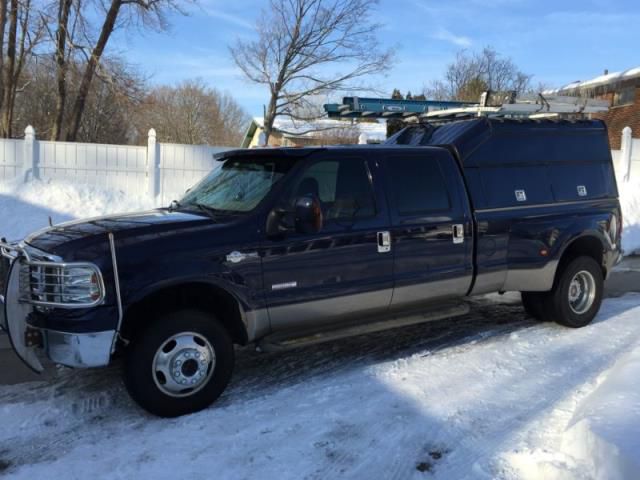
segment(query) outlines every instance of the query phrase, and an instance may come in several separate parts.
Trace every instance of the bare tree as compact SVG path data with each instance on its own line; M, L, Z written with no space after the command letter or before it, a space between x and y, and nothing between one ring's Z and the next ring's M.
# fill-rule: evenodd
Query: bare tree
M54 53L56 64L56 82L57 92L54 123L51 133L51 140L59 140L61 136L67 97L67 89L68 51L67 44L73 40L73 32L69 28L69 22L73 4L73 0L59 0L57 11L57 28L55 34L55 53ZM76 20L79 18L80 10L76 9Z
M447 66L444 79L435 81L429 86L424 89L424 94L429 98L440 100L447 100L478 101L482 92L487 90L500 91L508 91L513 90L520 94L529 91L532 76L522 72L510 58L501 56L493 47L485 47L481 52L471 53L464 50L457 53L454 61Z
M141 127L140 138L146 138L146 131L152 127L156 129L158 137L161 141L175 143L238 146L249 123L249 117L230 95L208 87L200 80L188 80L175 87L164 86L155 88L150 92L140 110L137 121Z
M266 86L269 90L269 101L264 114L264 132L268 140L273 128L274 119L280 115L299 118L298 112L305 109L306 99L326 92L363 90L366 86L362 82L368 76L384 72L391 66L393 54L392 50L381 50L377 37L381 25L371 21L371 14L378 0L270 0L269 8L263 11L256 26L257 39L252 41L239 40L230 49L234 62L250 82Z
M12 128L16 97L19 92L25 87L21 82L23 70L28 59L42 38L44 29L43 23L39 17L32 15L32 5L31 0L0 0L0 31L2 42L0 49L0 135L9 138L12 134Z
M48 18L53 26L49 28L50 41L54 46L54 56L56 60L56 75L57 95L55 119L50 138L57 140L64 136L66 140L73 141L77 139L82 126L82 119L95 77L104 77L103 81L112 82L108 77L109 69L102 68L101 61L112 34L120 27L135 26L149 27L161 30L167 28L166 11L181 11L180 4L192 0L58 0ZM73 98L69 98L68 71L70 63L78 66L81 62L84 67Z
M133 143L136 139L136 125L135 118L147 90L146 79L132 67L120 59L112 57L103 57L100 68L106 72L97 77L90 90L76 141L100 143L122 144ZM50 138L56 121L58 96L56 81L57 75L57 63L55 58L48 56L29 62L25 68L23 81L29 83L29 93L18 97L13 127L21 132L28 124L33 125L40 137ZM69 61L66 66L66 76L65 85L69 96L75 95L85 66L83 62Z

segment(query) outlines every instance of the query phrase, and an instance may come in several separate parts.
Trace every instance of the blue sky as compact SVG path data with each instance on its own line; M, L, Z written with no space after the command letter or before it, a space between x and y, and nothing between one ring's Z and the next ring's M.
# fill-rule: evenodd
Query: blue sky
M614 0L381 0L374 17L385 25L380 36L382 43L390 47L397 47L396 63L387 76L374 80L381 90L390 92L395 87L416 92L431 81L441 77L447 64L459 49L479 49L489 44L503 54L511 57L523 71L535 75L534 79L556 87L578 80L585 80L601 74L605 68L614 71L640 66L640 3L635 0L618 1ZM189 15L171 14L169 20L172 26L167 33L120 31L110 46L111 53L120 54L149 76L152 83L173 83L190 78L200 78L210 85L230 92L251 115L261 115L263 105L267 100L267 91L244 81L230 59L227 46L237 38L251 38L253 24L268 0L201 0L187 8Z

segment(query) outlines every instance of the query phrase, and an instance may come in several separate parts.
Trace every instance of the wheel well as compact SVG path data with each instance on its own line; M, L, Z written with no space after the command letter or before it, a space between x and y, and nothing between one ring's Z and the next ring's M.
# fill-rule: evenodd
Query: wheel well
M588 256L594 259L601 267L603 271L603 277L607 275L606 269L603 264L604 252L602 243L596 236L589 236L581 237L573 241L566 249L562 256L558 270L560 273L566 265L574 259L583 256Z
M214 314L226 329L231 337L234 343L244 345L248 343L247 333L242 319L239 302L228 292L218 287L209 284L197 283L186 283L160 289L148 295L125 310L123 319L121 336L128 340L134 338L140 331L153 322L157 315L184 308L194 308Z

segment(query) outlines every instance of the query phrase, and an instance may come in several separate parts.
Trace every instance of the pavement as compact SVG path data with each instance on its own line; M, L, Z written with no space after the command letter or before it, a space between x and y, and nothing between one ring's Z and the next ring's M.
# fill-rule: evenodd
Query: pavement
M16 356L11 348L8 338L3 332L0 332L0 385L8 385L32 381L45 380L55 375L56 371L55 367L49 365L43 374L37 374L33 372L22 363ZM634 256L630 257L626 257L621 264L614 269L605 284L605 296L611 298L619 297L627 293L634 292L640 292L640 256Z

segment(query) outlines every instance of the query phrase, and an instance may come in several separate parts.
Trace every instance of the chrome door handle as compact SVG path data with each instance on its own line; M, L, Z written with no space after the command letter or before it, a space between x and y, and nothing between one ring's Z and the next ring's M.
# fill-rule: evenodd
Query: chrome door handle
M454 224L452 227L453 244L459 244L464 243L464 225L460 224Z
M383 253L389 252L391 249L391 237L389 231L385 231L377 233L378 252Z

